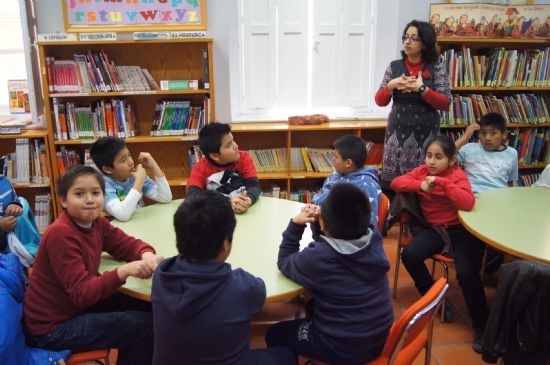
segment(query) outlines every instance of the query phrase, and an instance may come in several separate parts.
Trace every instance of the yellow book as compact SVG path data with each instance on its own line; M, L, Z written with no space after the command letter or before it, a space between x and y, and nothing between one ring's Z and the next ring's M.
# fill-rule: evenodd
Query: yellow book
M306 165L306 171L310 172L314 171L307 151L306 148L302 147L301 150L302 155L304 159L304 161Z

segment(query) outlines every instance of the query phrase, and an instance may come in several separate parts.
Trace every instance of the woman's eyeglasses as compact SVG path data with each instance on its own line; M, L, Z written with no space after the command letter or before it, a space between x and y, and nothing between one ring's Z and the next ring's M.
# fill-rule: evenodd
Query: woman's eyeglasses
M408 35L403 35L402 37L402 41L405 42L408 40L410 40L412 42L420 42L421 40L421 38L419 36L415 35L410 36Z

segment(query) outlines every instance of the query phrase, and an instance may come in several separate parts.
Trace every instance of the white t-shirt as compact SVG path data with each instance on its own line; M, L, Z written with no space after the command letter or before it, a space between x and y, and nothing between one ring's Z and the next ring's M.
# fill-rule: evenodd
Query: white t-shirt
M518 178L518 158L517 151L510 147L506 147L502 150L496 151L486 151L480 143L468 143L461 148L458 153L458 163L464 166L464 169L470 181L474 193L478 193L490 189L507 187L509 181L516 181Z

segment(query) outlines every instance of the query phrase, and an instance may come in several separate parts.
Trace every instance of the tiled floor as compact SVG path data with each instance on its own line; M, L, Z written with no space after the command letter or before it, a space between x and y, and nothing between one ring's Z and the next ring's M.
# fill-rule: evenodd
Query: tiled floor
M472 350L471 345L472 334L470 326L470 321L461 292L456 281L454 268L450 268L450 279L451 286L448 295L455 309L455 316L452 323L440 324L437 320L435 321L431 363L437 365L446 365L465 364L470 365L485 364L479 355ZM261 313L256 316L252 325L251 342L251 348L261 348L265 347L264 335L266 330L272 322L294 318L295 308L291 303L274 303L265 306ZM414 286L411 279L405 269L401 265L398 284L398 292L397 299L393 301L395 315L399 316L404 310L418 299L419 295ZM393 285L396 252L397 224L389 232L384 241L384 247L392 268L389 273L390 286ZM486 286L486 291L489 301L495 292L495 288ZM425 359L422 352L413 364L423 364ZM441 272L436 271L436 277L441 276Z

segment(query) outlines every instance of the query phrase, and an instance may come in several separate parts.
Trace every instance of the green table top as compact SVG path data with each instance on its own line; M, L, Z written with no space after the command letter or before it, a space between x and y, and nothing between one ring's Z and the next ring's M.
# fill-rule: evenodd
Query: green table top
M242 268L265 281L267 293L267 301L275 301L295 296L303 291L303 288L280 273L277 267L278 248L282 238L282 234L290 219L299 212L303 204L287 200L261 197L245 214L237 215L237 226L234 234L232 251L227 261L231 264L233 269ZM183 200L177 200L167 204L156 204L137 210L128 222L113 221L112 224L122 229L128 234L141 239L155 247L158 253L166 258L177 255L173 222L173 215ZM150 301L152 279L144 280L130 277L122 288L124 292ZM108 255L103 255L99 271L102 272L112 270L121 265L121 262L116 261ZM302 241L302 247L311 241L311 231L306 229Z
M475 208L471 212L459 211L460 220L468 230L488 244L511 254L530 260L550 264L550 189L543 187L535 187L496 189L477 194Z

